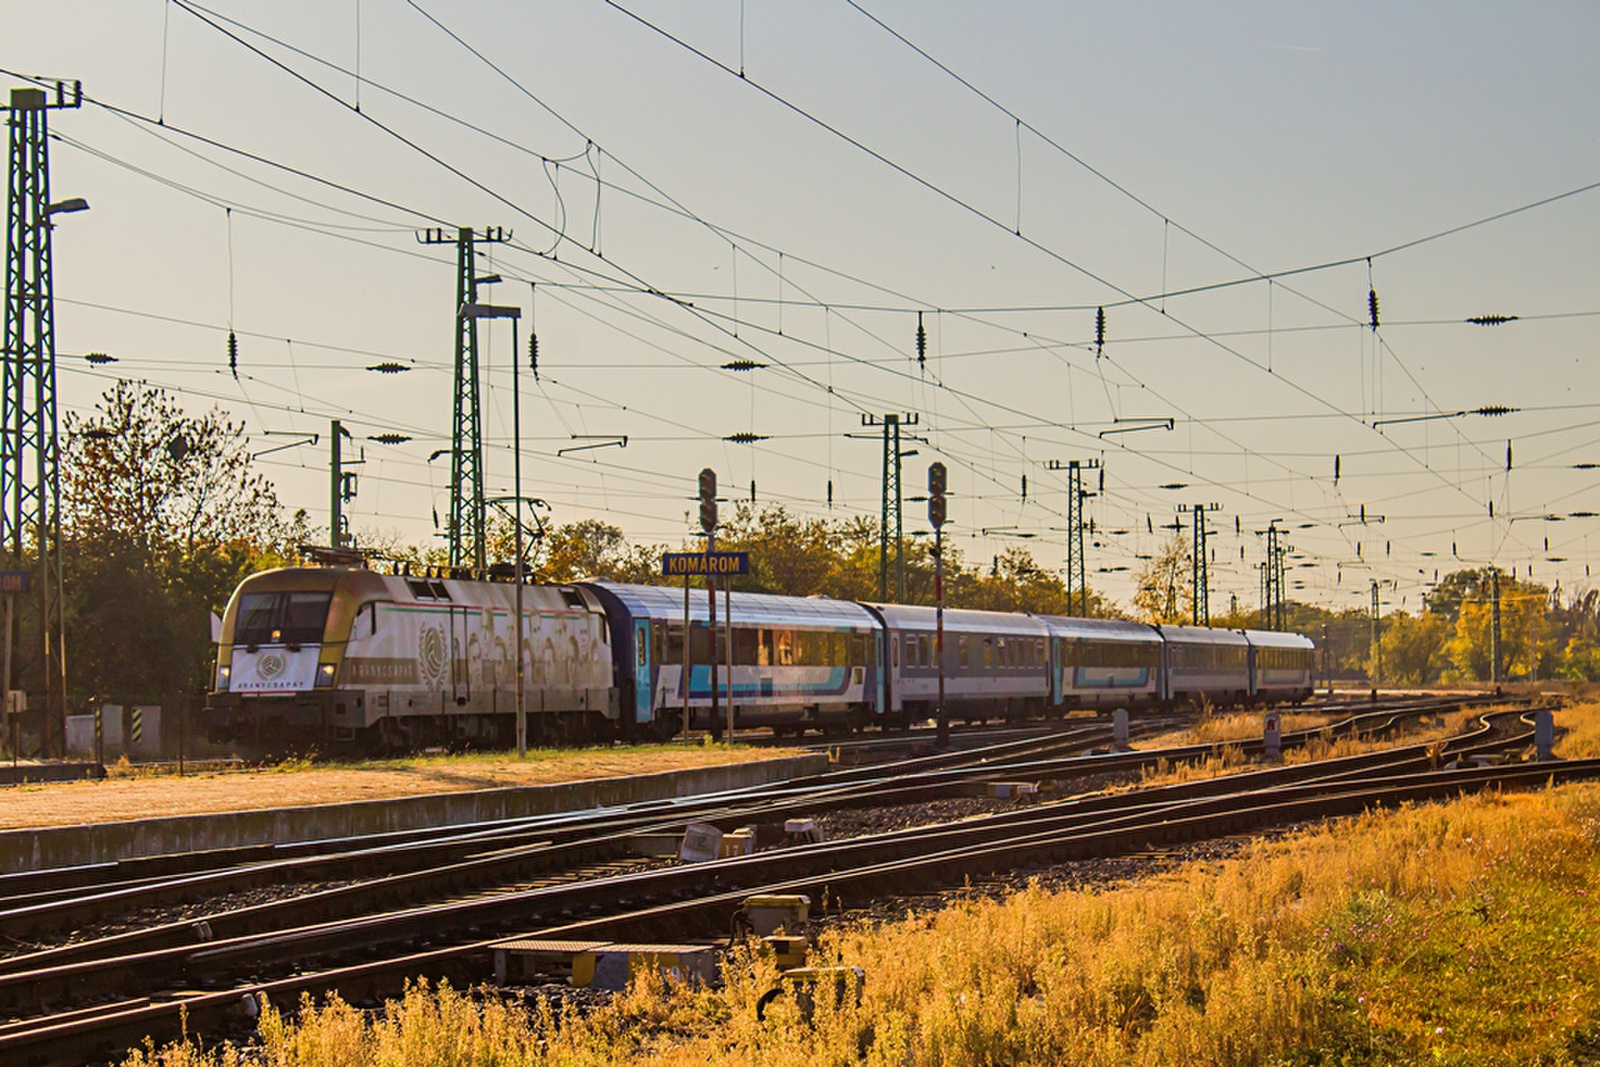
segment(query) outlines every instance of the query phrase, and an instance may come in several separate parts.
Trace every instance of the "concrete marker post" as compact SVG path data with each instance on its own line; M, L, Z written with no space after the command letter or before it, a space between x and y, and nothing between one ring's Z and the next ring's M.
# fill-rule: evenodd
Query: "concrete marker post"
M1281 714L1275 709L1267 711L1264 718L1264 733L1263 737L1265 754L1268 760L1276 762L1281 758Z
M1550 708L1538 708L1534 714L1536 761L1545 762L1554 760L1553 751L1554 733L1553 714Z
M1112 719L1113 725L1113 750L1119 752L1125 752L1129 750L1129 714L1126 708L1117 708L1113 713Z

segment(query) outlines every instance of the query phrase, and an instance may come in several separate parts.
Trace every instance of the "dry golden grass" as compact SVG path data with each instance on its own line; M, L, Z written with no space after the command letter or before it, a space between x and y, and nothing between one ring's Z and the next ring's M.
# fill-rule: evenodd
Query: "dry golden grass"
M125 774L98 781L53 783L6 791L6 804L0 807L0 829L29 828L168 816L346 802L634 775L802 755L800 750L681 744L530 750L524 760L506 752L432 756L340 764L318 764L300 760L257 770L201 773L187 776Z
M724 989L698 992L647 980L586 1017L529 1013L443 989L417 988L372 1018L343 1005L307 1006L292 1025L269 1011L253 1051L146 1050L128 1062L135 1067L218 1067L243 1063L290 1067L355 1063L434 1065L602 1064L628 1061L678 1065L984 1064L1149 1065L1565 1064L1600 1035L1600 785L1579 785L1522 795L1486 795L1360 817L1250 848L1244 855L1100 892L1024 891L1002 901L976 900L890 924L838 927L822 939L819 956L863 967L868 975L859 999L823 997L809 1020L785 997L758 1023L753 1003L775 978L770 964L734 953Z
M1257 768L1261 765L1224 742L1260 738L1262 733L1261 712L1228 715L1205 720L1193 728L1141 742L1141 747L1211 743L1220 746L1202 760L1171 763L1164 760L1142 772L1138 787L1178 784ZM1281 757L1286 765L1346 757L1398 746L1419 744L1459 735L1476 725L1481 710L1458 711L1422 724L1412 719L1395 732L1377 737L1332 737L1324 733L1302 746L1284 749ZM1285 716L1284 732L1320 728L1347 717L1307 716ZM1595 738L1600 745L1600 727ZM1184 739L1168 741L1173 736Z
M1579 703L1555 711L1555 723L1559 733L1554 749L1556 755L1563 758L1591 758L1600 757L1600 703Z

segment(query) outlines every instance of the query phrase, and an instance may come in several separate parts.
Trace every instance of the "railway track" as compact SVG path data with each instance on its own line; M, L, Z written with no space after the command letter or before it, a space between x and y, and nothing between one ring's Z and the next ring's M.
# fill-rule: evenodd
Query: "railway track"
M275 1000L336 990L357 1001L395 991L408 975L481 979L488 944L509 932L544 937L704 936L725 931L727 918L748 893L804 892L858 900L945 885L1025 866L1112 855L1358 811L1370 806L1443 797L1491 785L1512 788L1600 775L1600 760L1439 771L1437 764L1527 745L1532 737L1512 712L1443 745L1415 745L1339 760L1268 768L1184 785L1038 804L974 819L790 848L698 865L625 865L601 846L634 832L595 824L477 832L467 859L343 887L312 905L293 900L0 960L0 1009L21 1017L0 1027L0 1059L7 1063L71 1062L154 1035L175 1035L181 1011L191 1031L230 1025L249 997L262 992ZM999 774L1052 781L1204 755L1215 746L1113 756L1069 756L1020 739L963 766L949 754L891 775L859 767L776 790L639 815L646 825L682 825L690 817L727 824L842 806L902 803ZM446 899L437 899L463 866L500 864L498 876L535 857L547 864L527 886L483 892L466 881ZM1339 725L1350 731L1380 731L1420 711L1414 706L1365 712ZM391 906L421 885L436 898L425 906ZM387 847L464 847L469 842L422 840ZM314 917L331 900L347 909L339 917ZM564 842L540 839L538 830L569 832ZM1058 744L1083 746L1083 734Z

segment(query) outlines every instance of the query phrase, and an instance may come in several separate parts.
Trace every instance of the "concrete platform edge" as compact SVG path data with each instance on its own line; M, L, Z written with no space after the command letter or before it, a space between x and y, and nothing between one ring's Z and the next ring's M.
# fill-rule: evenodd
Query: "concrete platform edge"
M110 862L135 857L253 845L323 840L436 826L448 826L702 794L755 786L821 772L827 768L827 756L820 754L622 777L602 778L540 786L516 787L343 803L0 831L0 873Z

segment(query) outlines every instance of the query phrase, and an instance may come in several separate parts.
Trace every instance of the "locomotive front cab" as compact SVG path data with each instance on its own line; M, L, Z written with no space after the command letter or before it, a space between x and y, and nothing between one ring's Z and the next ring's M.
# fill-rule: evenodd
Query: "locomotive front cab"
M278 746L289 739L277 733L284 729L324 737L354 696L338 689L339 674L354 621L365 602L383 594L381 580L370 572L352 568L287 568L249 576L236 590L223 619L213 690L206 697L205 722L209 736L216 741L266 741Z

